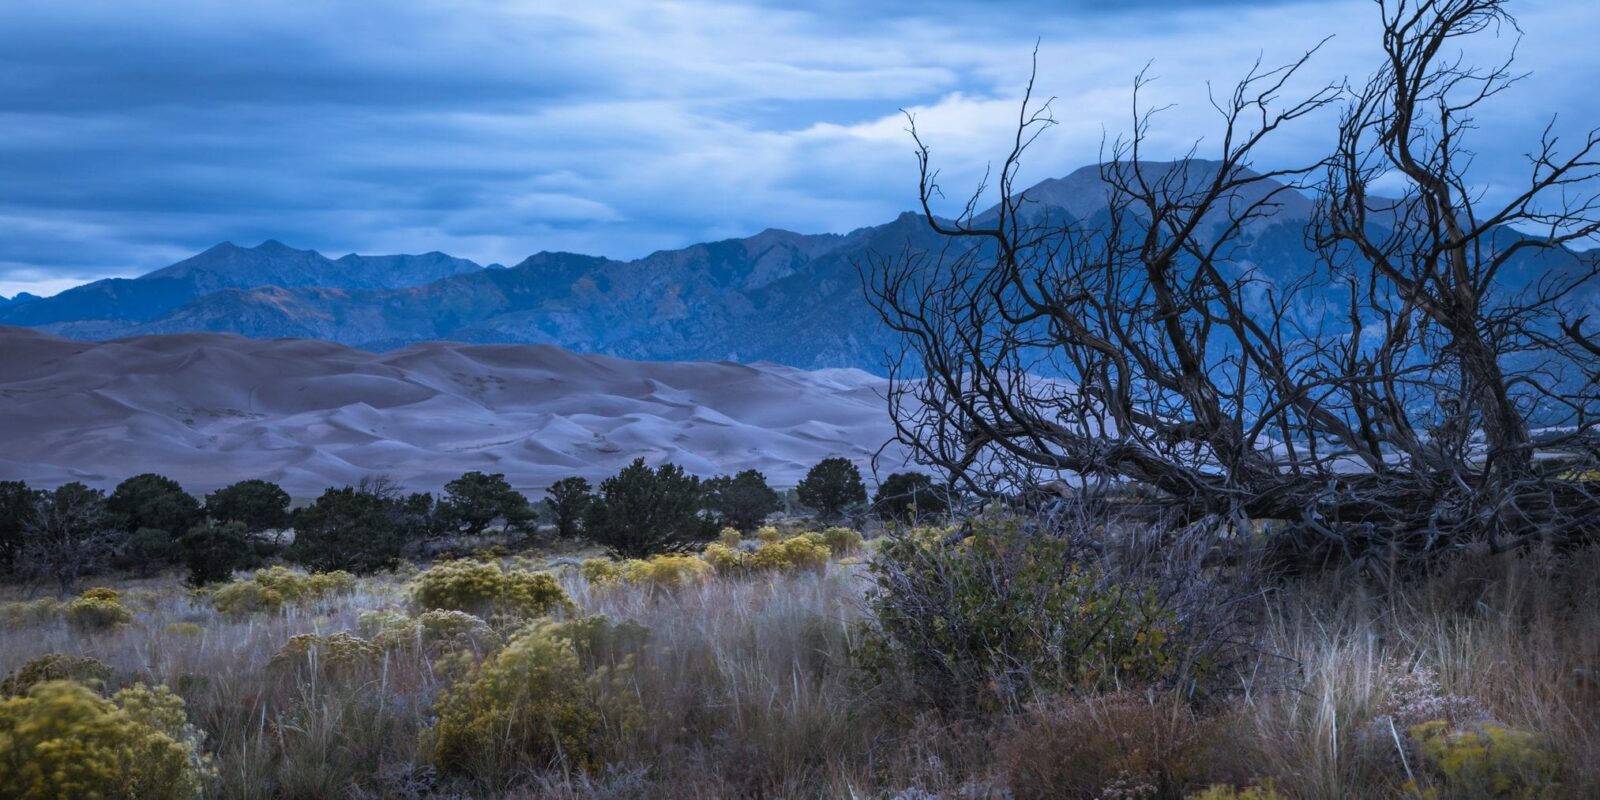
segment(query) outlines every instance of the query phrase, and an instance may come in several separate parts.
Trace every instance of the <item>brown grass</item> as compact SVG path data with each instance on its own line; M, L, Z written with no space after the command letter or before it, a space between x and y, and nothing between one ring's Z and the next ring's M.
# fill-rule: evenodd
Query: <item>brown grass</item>
M1149 784L1163 796L1181 797L1216 782L1239 785L1269 779L1286 795L1300 798L1399 797L1409 773L1424 769L1386 727L1398 675L1431 670L1442 692L1469 698L1496 720L1547 737L1565 765L1563 796L1600 795L1600 643L1600 554L1524 555L1474 561L1389 593L1312 581L1283 587L1271 595L1258 641L1260 656L1233 675L1236 692L1201 706L1167 694L1042 698L1026 712L1009 719L947 719L896 702L853 667L851 653L865 615L860 567L833 564L823 571L720 578L672 591L625 585L592 588L570 567L560 577L581 612L635 620L651 629L651 647L638 654L626 679L605 690L630 693L645 711L644 724L611 731L613 764L584 776L558 766L486 780L439 779L418 748L435 699L462 668L460 661L411 648L354 670L268 668L273 655L293 634L355 631L361 612L404 607L403 580L389 575L363 579L355 593L323 606L288 606L279 614L231 620L170 579L115 581L135 619L118 629L87 634L57 622L0 629L0 676L50 651L98 658L114 669L111 690L138 681L169 684L184 697L220 768L213 796L235 798L414 797L1097 797L1110 782Z

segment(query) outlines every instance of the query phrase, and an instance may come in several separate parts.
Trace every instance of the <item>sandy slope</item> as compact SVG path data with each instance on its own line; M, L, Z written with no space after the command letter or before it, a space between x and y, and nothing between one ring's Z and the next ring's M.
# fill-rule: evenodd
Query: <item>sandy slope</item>
M601 479L639 455L654 464L668 459L704 475L757 467L776 485L793 485L810 465L829 455L848 455L868 471L871 453L891 435L881 379L855 370L804 371L768 364L636 362L574 353L550 346L426 344L380 355L313 340L251 340L216 333L155 336L105 342L76 342L27 329L0 327L0 477L47 486L74 479L107 488L128 475L149 471L170 475L196 493L252 476L275 480L299 497L384 472L419 490L432 490L469 469L503 473L519 488L533 491L569 474ZM880 463L893 470L900 459L886 457Z

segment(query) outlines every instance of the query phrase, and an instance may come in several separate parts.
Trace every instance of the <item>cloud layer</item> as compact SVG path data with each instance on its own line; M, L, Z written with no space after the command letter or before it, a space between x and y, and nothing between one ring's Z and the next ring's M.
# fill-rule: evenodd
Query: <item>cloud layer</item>
M1310 83L1364 74L1375 52L1376 8L1366 0L1319 2L918 2L789 4L773 0L573 3L460 0L376 5L356 0L240 4L201 0L15 0L0 6L0 290L51 292L96 277L140 274L225 239L250 245L269 237L335 254L440 250L486 262L514 262L537 250L569 250L620 257L773 227L835 232L886 220L913 204L916 178L901 108L915 114L952 189L968 186L1002 153L1036 40L1040 48L1039 90L1053 97L1061 125L1041 143L1027 170L1036 180L1095 161L1102 138L1127 130L1131 79L1148 61L1159 78L1149 100L1177 104L1160 118L1153 143L1158 156L1175 157L1212 130L1206 81L1229 84L1258 57L1274 65L1334 34L1305 74ZM1600 69L1590 31L1600 29L1600 3L1548 0L1516 7L1524 34L1519 66L1533 75L1485 113L1475 150L1490 191L1519 179L1521 156L1554 111L1571 133L1595 123L1587 83ZM1315 157L1326 144L1326 122L1313 120L1283 135L1262 157L1287 164ZM1512 39L1486 43L1485 56L1505 53Z

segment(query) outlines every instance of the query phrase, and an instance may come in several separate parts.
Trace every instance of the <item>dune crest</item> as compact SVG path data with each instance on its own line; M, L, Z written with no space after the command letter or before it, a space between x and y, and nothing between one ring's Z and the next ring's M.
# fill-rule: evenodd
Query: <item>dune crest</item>
M0 327L0 477L48 486L75 479L106 488L135 473L158 471L201 493L244 478L268 478L301 497L383 472L414 489L432 491L468 470L502 472L520 489L534 492L567 475L605 478L636 457L677 463L702 476L758 468L776 485L792 485L819 459L834 455L850 457L867 472L872 453L892 436L882 379L851 369L811 372L770 364L742 365L729 362L643 362L575 353L552 346L429 344L378 354L313 340L253 340L225 334L181 334L96 342L68 340L29 329ZM897 453L885 453L884 467L900 467Z

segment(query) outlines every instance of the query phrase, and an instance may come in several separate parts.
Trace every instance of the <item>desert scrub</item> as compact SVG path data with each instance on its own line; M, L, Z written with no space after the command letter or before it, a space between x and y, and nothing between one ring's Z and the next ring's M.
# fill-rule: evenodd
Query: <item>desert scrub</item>
M199 751L201 734L188 723L182 700L163 687L131 686L108 699L80 684L59 679L37 684L24 696L0 700L0 787L5 787L6 797L18 800L46 800L74 798L127 798L141 800L177 800L197 797L212 773L209 761Z
M377 663L382 658L382 650L371 642L346 632L339 632L327 635L301 634L293 636L273 654L268 664L269 672L278 675L292 674L297 675L350 675Z
M585 771L603 766L606 750L604 733L637 726L637 702L630 693L610 691L629 661L616 657L619 649L639 636L631 627L615 625L601 616L569 621L538 620L514 634L504 648L446 691L435 705L436 724L423 734L423 747L439 770L487 778L525 768L560 768Z
M467 560L441 562L420 573L410 582L408 591L413 607L420 611L437 609L462 611L486 618L493 616L510 619L526 619L571 609L573 604L554 576L547 573L504 569L499 563Z
M92 588L86 590L65 606L64 617L70 626L78 630L93 631L108 630L131 622L133 618L132 612L121 604L118 592L108 588Z
M1440 719L1410 727L1408 733L1436 780L1436 786L1422 788L1410 785L1417 795L1426 798L1456 797L1501 798L1508 800L1552 800L1570 795L1562 790L1560 761L1545 737L1486 721L1456 725Z
M24 664L0 682L0 698L24 695L35 685L54 680L71 680L97 690L110 678L113 672L110 667L97 659L90 657L71 656L58 653L47 653Z
M751 555L749 561L752 568L760 570L788 571L807 570L822 570L830 558L830 549L819 534L804 534L799 536L764 543Z
M854 529L842 527L831 527L822 531L820 535L823 541L835 556L843 555L861 550L865 543L862 534Z
M251 579L231 582L217 587L211 594L211 602L219 612L233 616L276 612L286 605L318 602L353 593L356 583L355 575L344 571L305 573L296 572L280 566L275 566L255 572Z
M54 598L43 598L31 601L16 601L0 604L0 625L7 628L30 627L54 623L62 620L63 604Z
M1186 652L1178 643L1179 620L1152 585L1108 578L1095 564L1076 555L1066 537L1025 529L1017 519L984 517L972 521L973 534L958 542L941 544L927 535L896 535L883 538L869 569L873 585L868 600L873 625L858 652L863 667L890 683L908 684L915 694L937 706L984 710L1017 709L1040 694L1158 684L1175 679L1182 665L1203 669L1202 654Z
M357 623L362 633L370 639L373 645L384 651L414 649L434 656L463 651L478 654L491 653L501 645L501 638L485 620L462 611L433 609L414 617L393 610L364 612Z
M1272 783L1253 785L1242 788L1237 788L1231 785L1223 784L1215 785L1195 794L1189 795L1189 800L1287 800L1286 796L1277 790Z
M666 590L671 590L699 584L711 576L715 570L713 565L696 556L684 554L662 554L643 559L631 559L616 561L600 558L586 560L580 566L580 573L590 584L601 587L623 584Z
M707 545L702 552L702 559L708 564L719 574L739 574L750 569L750 553L739 548L737 544L730 546L721 542L714 542Z

